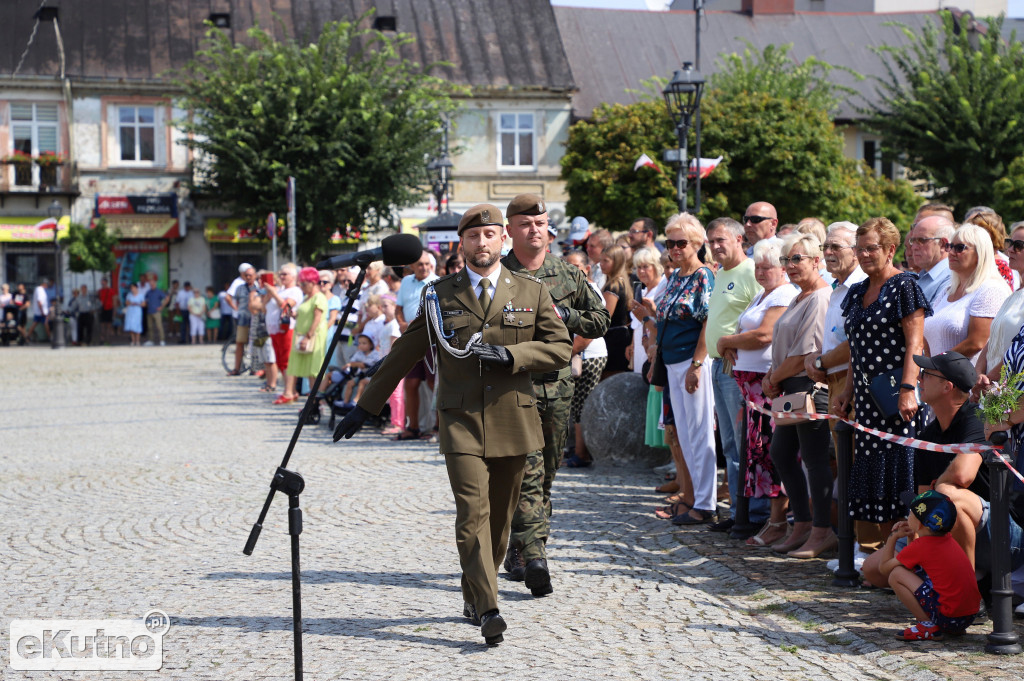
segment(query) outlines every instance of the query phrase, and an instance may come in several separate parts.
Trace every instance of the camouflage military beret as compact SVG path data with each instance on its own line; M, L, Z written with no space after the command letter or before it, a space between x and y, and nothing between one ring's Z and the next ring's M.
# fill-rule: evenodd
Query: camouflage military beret
M540 215L547 212L546 206L542 197L535 194L526 193L517 195L509 204L506 211L506 217L510 218L516 215Z
M461 236L466 229L488 225L504 226L504 221L501 211L495 206L491 204L478 204L469 209L463 216L460 221L458 228L458 234Z

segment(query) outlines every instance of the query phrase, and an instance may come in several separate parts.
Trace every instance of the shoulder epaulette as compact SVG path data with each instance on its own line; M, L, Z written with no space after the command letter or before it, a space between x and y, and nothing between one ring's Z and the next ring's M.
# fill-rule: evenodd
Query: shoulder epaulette
M538 278L524 271L517 271L509 270L513 275L521 277L535 282L543 284L543 282Z

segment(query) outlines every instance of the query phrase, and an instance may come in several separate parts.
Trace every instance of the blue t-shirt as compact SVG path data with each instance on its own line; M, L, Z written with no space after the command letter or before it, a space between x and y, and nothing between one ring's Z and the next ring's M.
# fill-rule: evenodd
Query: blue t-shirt
M150 288L148 292L145 295L146 313L151 314L155 314L167 296L166 292L156 288Z

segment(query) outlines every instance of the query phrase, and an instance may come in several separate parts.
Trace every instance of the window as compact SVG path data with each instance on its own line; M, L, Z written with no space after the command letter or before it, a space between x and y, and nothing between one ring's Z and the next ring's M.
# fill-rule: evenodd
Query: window
M534 156L534 113L500 113L498 117L498 150L499 168L531 170L535 167Z
M124 162L155 162L156 112L153 106L118 106L118 134L120 150L120 160Z
M36 157L45 152L58 153L58 104L39 103L11 103L11 120L12 152L21 152L29 157ZM38 183L38 168L33 166L15 167L14 172L14 186L33 186Z
M865 138L862 142L862 158L867 165L874 169L876 176L882 176L891 180L896 178L896 170L891 159L883 155L881 151L881 145L879 139L869 139Z

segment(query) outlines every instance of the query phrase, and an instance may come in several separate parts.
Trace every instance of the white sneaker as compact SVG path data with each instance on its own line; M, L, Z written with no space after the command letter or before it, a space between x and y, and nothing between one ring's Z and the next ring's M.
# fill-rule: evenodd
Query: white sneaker
M160 341L159 345L161 346L165 346L166 345L165 341Z
M143 346L152 346L155 344L151 341L147 340L144 344L143 342Z

